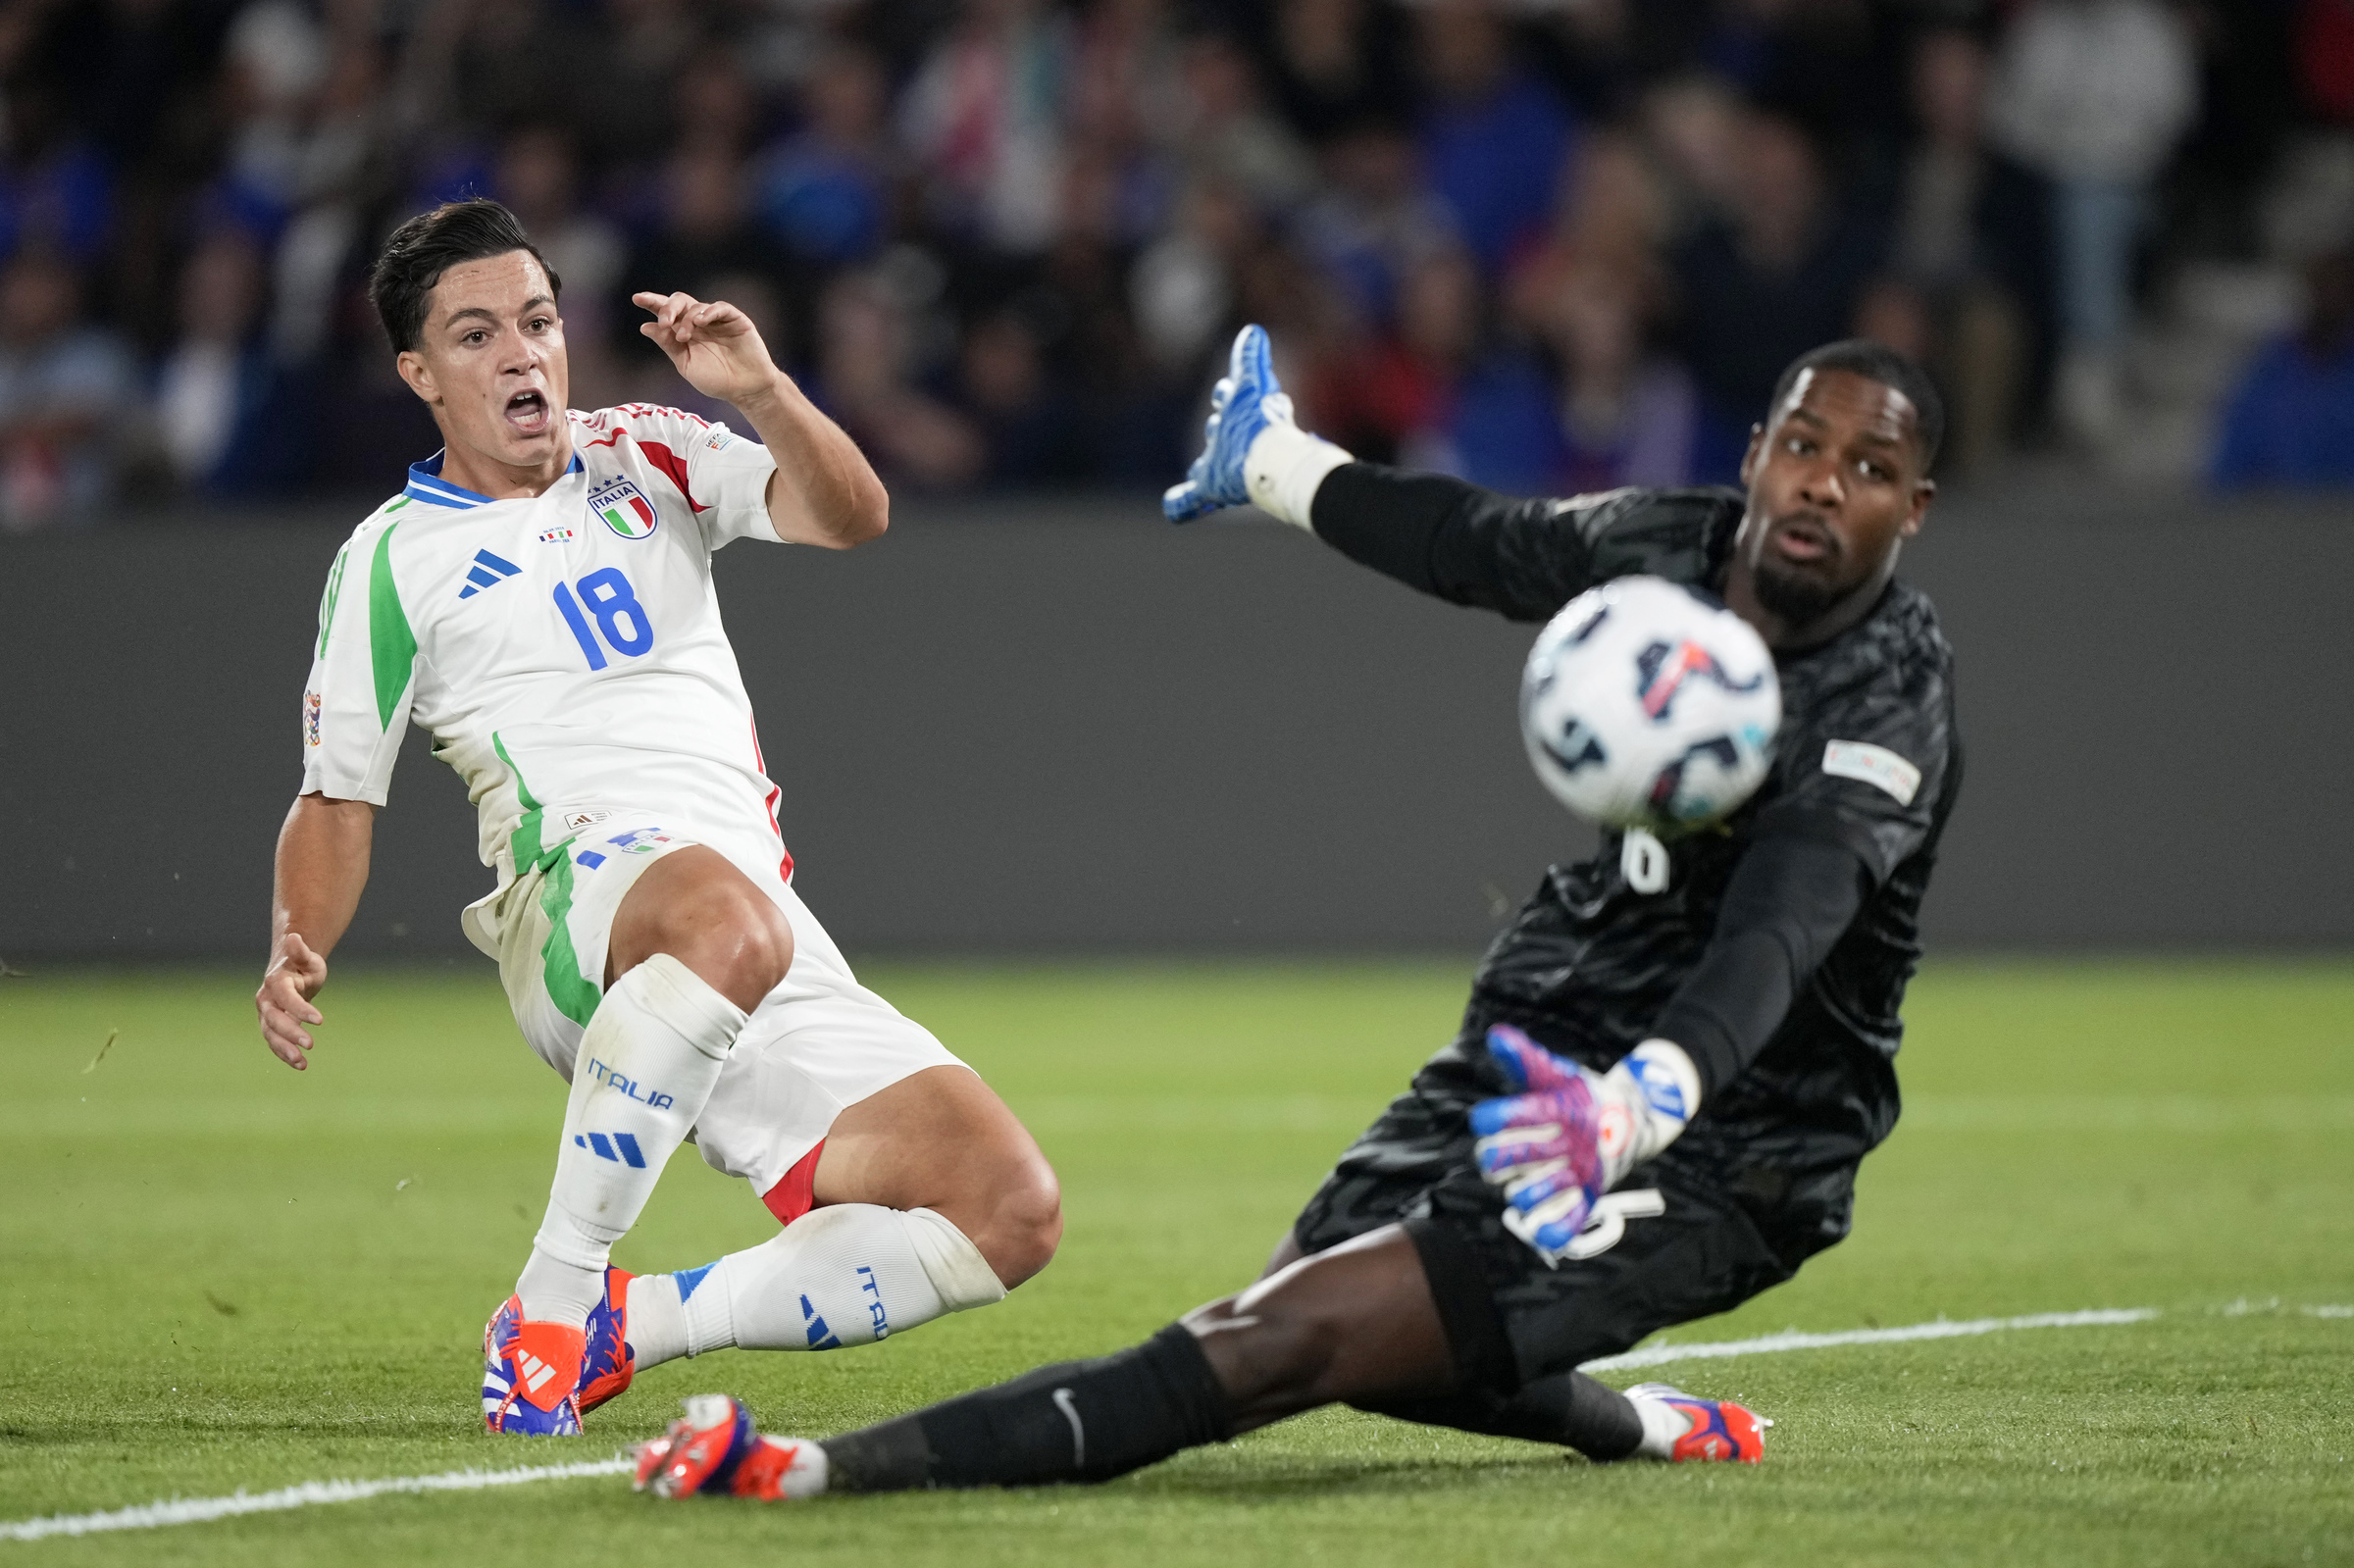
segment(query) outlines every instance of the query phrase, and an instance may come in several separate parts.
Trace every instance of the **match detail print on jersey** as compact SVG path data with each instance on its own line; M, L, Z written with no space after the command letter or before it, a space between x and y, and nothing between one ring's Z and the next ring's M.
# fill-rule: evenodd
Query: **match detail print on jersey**
M1821 769L1825 774L1855 780L1877 786L1902 805L1911 805L1922 781L1919 768L1884 747L1867 742L1834 739L1827 742Z

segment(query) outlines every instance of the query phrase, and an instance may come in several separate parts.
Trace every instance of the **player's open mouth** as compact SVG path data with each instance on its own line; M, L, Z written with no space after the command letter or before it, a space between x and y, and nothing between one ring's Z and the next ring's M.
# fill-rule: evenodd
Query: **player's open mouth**
M545 432L550 421L550 409L546 395L537 390L527 390L515 394L508 399L504 411L505 417L520 434L535 435Z
M1837 553L1837 540L1828 529L1815 519L1799 516L1780 519L1774 526L1770 537L1776 552L1788 561L1809 563L1823 560Z

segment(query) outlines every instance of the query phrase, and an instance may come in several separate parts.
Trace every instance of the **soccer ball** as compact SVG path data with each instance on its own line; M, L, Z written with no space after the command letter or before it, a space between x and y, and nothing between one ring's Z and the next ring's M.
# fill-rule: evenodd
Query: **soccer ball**
M1574 813L1607 828L1675 833L1712 823L1736 810L1766 779L1782 713L1773 658L1757 632L1709 593L1651 577L1629 577L1605 583L1576 597L1548 624L1529 654L1520 689L1521 730L1531 762L1544 786Z

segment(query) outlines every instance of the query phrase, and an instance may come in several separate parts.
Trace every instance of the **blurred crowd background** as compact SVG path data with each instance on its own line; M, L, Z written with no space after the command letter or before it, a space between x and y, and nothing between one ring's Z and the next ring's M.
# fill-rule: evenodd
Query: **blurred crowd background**
M392 226L442 199L490 194L523 216L562 278L575 406L695 399L638 331L633 289L684 289L746 307L780 358L907 491L1169 483L1192 453L1207 384L1238 323L1268 323L1305 422L1357 451L1534 493L1728 479L1780 365L1816 342L1861 331L1921 356L1953 405L1948 478L2070 469L2226 487L2354 485L2354 0L0 0L0 529L74 527L157 506L383 495L438 443L364 302L365 267Z

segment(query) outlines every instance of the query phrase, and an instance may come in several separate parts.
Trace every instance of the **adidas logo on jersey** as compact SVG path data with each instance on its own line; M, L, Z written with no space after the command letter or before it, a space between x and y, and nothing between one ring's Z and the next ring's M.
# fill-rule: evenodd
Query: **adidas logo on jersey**
M467 575L468 585L462 588L458 596L462 599L470 597L483 589L496 584L520 573L523 569L485 549L478 552Z

